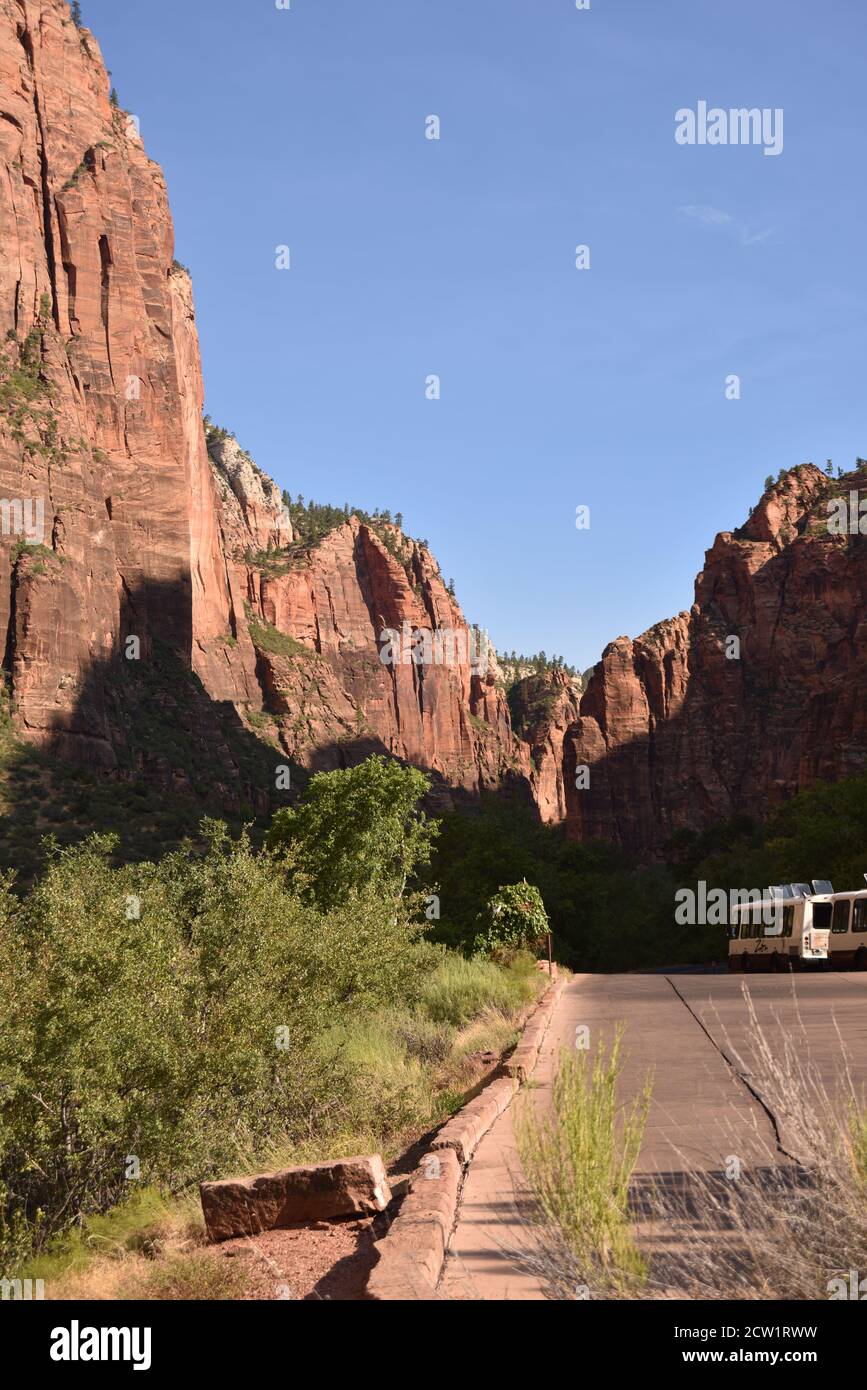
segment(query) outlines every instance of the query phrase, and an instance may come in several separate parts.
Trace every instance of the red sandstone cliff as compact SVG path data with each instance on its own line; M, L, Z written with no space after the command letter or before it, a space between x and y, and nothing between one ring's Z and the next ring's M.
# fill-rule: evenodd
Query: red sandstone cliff
M314 767L336 765L350 748L356 756L372 751L384 751L439 773L447 783L471 792L496 786L508 775L529 773L527 750L512 738L508 708L491 651L477 643L455 601L450 597L430 552L392 527L374 529L353 517L308 553L292 559L287 573L249 572L248 585L260 676L268 708L275 713L282 746L301 762ZM441 651L421 652L418 665L403 635L417 633L446 634L451 640ZM382 638L385 633L401 634L401 645L390 654ZM287 651L276 634L284 634L294 641ZM384 665L382 655L396 657Z
M867 707L862 694L867 642L867 547L861 537L828 533L828 498L860 486L867 497L867 477L860 472L834 483L813 466L793 470L767 492L740 532L719 534L696 581L694 607L633 640L622 637L608 646L581 702L580 715L566 737L564 764L570 834L576 837L613 839L640 853L658 854L676 829L703 829L711 822L743 811L761 820L769 805L818 780L834 780L867 768ZM590 767L589 787L576 790L576 769ZM726 640L739 638L740 659L727 659Z
M207 486L207 461L192 448L196 377L183 375L183 282L172 273L172 236L162 175L146 156L133 128L109 104L107 79L94 40L71 25L67 5L43 0L3 0L0 4L0 160L4 167L0 202L0 337L4 338L0 371L0 494L44 507L43 550L19 549L6 529L0 554L0 619L6 639L6 663L20 725L38 742L60 733L61 749L111 764L110 740L99 690L88 681L88 674L135 629L148 647L153 596L161 593L159 627L169 645L188 652L191 638L190 490Z
M516 738L495 658L472 665L467 624L428 550L391 527L351 518L312 547L296 539L276 487L230 439L205 444L199 350L189 276L173 260L173 234L163 173L147 156L132 120L110 105L106 73L93 35L74 26L65 0L0 0L0 616L5 684L22 735L64 757L193 792L204 779L226 802L266 809L275 759L326 768L383 750L432 770L442 796L517 783L534 796L545 820L567 819L571 835L615 840L643 854L657 854L671 834L743 810L760 817L768 805L817 779L834 779L867 766L867 704L863 699L865 546L861 536L832 536L825 525L827 493L863 483L863 474L833 485L815 468L801 468L770 489L740 532L718 536L699 577L692 611L608 647L583 697L561 672L530 678L510 695L522 738ZM437 635L454 645L445 661L382 663L383 634L406 630ZM728 636L740 641L739 660L725 656ZM586 765L590 785L578 791L575 774Z
M0 495L13 506L0 545L0 619L5 637L4 673L20 731L40 746L108 770L129 765L145 704L190 741L213 742L214 777L228 796L243 771L216 729L217 711L238 710L246 736L309 767L332 766L381 749L435 771L441 782L471 792L530 774L529 750L513 738L504 692L494 663L475 670L466 652L469 629L428 551L395 531L376 530L353 518L309 551L296 545L277 489L230 439L208 450L202 423L203 388L190 280L173 259L173 234L164 178L143 148L133 121L110 104L108 80L94 35L74 26L65 0L0 0L0 339ZM458 655L442 663L382 665L382 633L404 625L452 635ZM142 747L131 765L174 784L189 787L191 773L176 766L178 751L157 755ZM43 524L20 542L17 506L42 510Z

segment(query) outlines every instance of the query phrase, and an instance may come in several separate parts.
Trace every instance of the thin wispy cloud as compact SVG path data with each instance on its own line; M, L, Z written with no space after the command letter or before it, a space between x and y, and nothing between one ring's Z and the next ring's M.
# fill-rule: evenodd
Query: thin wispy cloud
M742 244L746 246L763 242L770 238L774 234L772 227L761 232L749 234L746 228L742 228Z
M690 205L679 208L679 211L688 216L707 225L719 225L731 223L733 219L728 213L714 207L705 205Z
M747 226L739 222L728 212L709 205L687 205L677 209L680 213L706 226L727 227L738 236L741 245L748 246L762 243L774 235L773 227L758 232L751 232Z

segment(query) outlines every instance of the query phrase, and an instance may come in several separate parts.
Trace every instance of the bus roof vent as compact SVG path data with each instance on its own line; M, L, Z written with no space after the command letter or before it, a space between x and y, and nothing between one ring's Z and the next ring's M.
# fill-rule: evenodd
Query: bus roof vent
M791 899L797 896L796 890L796 885L790 884L783 885L782 892L783 899Z
M812 891L810 883L799 882L792 885L796 897L809 897Z
M768 889L768 898L773 899L780 898L785 896L784 886L780 885L770 885Z
M815 894L820 895L833 894L834 891L832 882L828 880L812 880L813 890Z

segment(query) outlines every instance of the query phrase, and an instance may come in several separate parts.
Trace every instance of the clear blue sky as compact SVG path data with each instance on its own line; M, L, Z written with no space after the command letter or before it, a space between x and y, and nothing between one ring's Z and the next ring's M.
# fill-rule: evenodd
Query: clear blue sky
M147 149L165 167L177 229L177 256L193 269L209 410L285 488L318 500L403 511L410 532L428 538L470 618L486 627L499 648L560 653L583 669L619 634L633 635L692 603L694 577L716 532L741 524L768 474L804 461L850 463L866 453L865 174L867 9L862 0L663 0L593 0L588 12L568 0L293 0L287 12L264 0L83 0L84 19L97 34L124 106L139 115ZM754 147L679 146L674 139L676 109L709 105L784 108L784 152L775 158ZM591 270L574 269L575 244L591 245ZM292 270L274 269L277 245L291 246ZM741 376L741 400L725 400L725 376ZM425 117L441 117L441 141L425 140ZM442 400L425 399L426 376L441 376ZM574 527L578 504L591 506L590 531Z

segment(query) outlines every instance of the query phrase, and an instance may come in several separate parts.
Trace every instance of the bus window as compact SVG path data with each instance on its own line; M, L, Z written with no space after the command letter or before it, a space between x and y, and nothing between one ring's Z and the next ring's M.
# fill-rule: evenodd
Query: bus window
M787 906L783 912L783 926L782 935L785 937L792 937L794 918L794 906Z
M832 909L830 903L817 903L813 905L812 920L813 929L823 931L828 930L830 926Z
M839 900L834 906L831 928L832 934L844 934L848 931L850 910L850 900Z
M853 932L860 933L867 932L867 898L859 898L854 901L854 913L852 927Z

